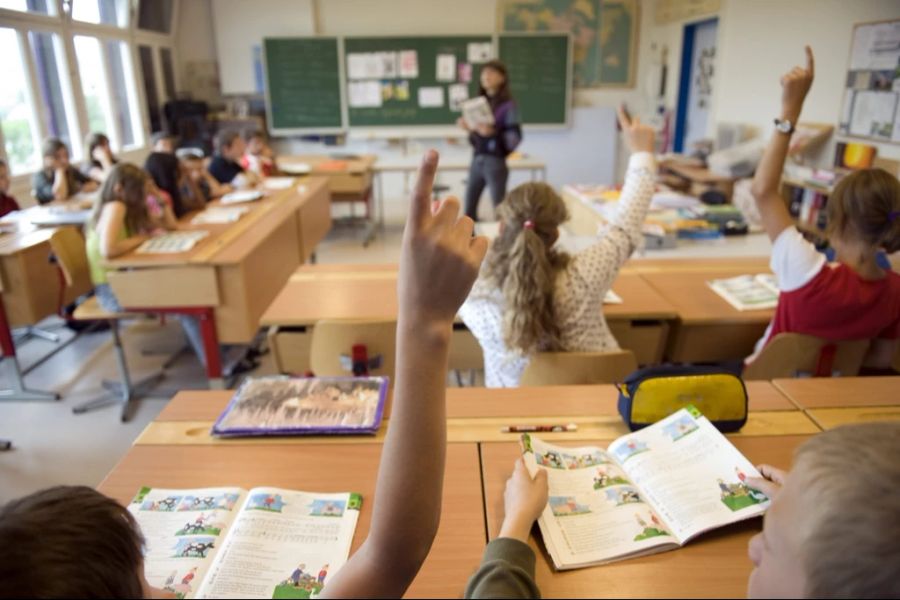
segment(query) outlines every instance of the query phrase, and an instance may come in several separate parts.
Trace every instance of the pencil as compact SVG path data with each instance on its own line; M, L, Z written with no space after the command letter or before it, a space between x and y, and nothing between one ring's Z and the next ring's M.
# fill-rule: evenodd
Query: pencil
M514 433L537 432L572 432L577 431L577 425L573 423L563 425L516 425L504 426L500 429L502 433Z

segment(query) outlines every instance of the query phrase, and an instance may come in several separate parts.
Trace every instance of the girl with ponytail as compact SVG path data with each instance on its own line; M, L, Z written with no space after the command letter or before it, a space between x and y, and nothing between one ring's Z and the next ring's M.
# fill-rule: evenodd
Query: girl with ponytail
M484 353L486 386L491 387L516 387L532 353L549 351L601 351L618 349L618 344L611 334L602 313L602 301L622 265L642 241L641 227L653 193L656 167L653 155L654 131L619 110L619 118L627 142L632 153L617 213L592 246L571 257L554 248L559 235L559 226L569 218L564 202L551 187L543 183L528 183L515 188L497 208L501 232L490 248L480 277L460 312L461 318L479 341Z

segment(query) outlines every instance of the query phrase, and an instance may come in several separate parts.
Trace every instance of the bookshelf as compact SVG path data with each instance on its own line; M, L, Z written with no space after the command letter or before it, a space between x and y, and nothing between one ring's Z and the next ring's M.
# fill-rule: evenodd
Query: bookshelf
M781 194L796 225L799 229L813 237L817 245L826 243L824 234L827 224L826 210L828 197L833 192L833 186L826 184L812 181L783 177L781 184Z

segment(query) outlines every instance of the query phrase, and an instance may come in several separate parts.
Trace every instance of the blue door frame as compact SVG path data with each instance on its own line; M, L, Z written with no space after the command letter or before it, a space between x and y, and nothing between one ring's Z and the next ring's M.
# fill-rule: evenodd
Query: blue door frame
M689 24L684 27L679 85L675 125L675 134L673 144L673 151L677 153L683 152L686 132L688 105L690 93L690 86L693 73L693 66L692 62L694 49L696 32L699 27L717 22L719 18L714 18Z

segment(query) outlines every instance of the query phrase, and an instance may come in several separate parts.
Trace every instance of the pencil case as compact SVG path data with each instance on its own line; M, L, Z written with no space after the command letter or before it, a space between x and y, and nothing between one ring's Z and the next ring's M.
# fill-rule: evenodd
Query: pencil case
M641 369L629 375L622 384L617 385L619 391L618 410L624 421L632 431L648 426L689 405L693 405L722 432L738 431L747 422L748 398L745 385L741 378L733 373L713 367L675 366L658 366Z

